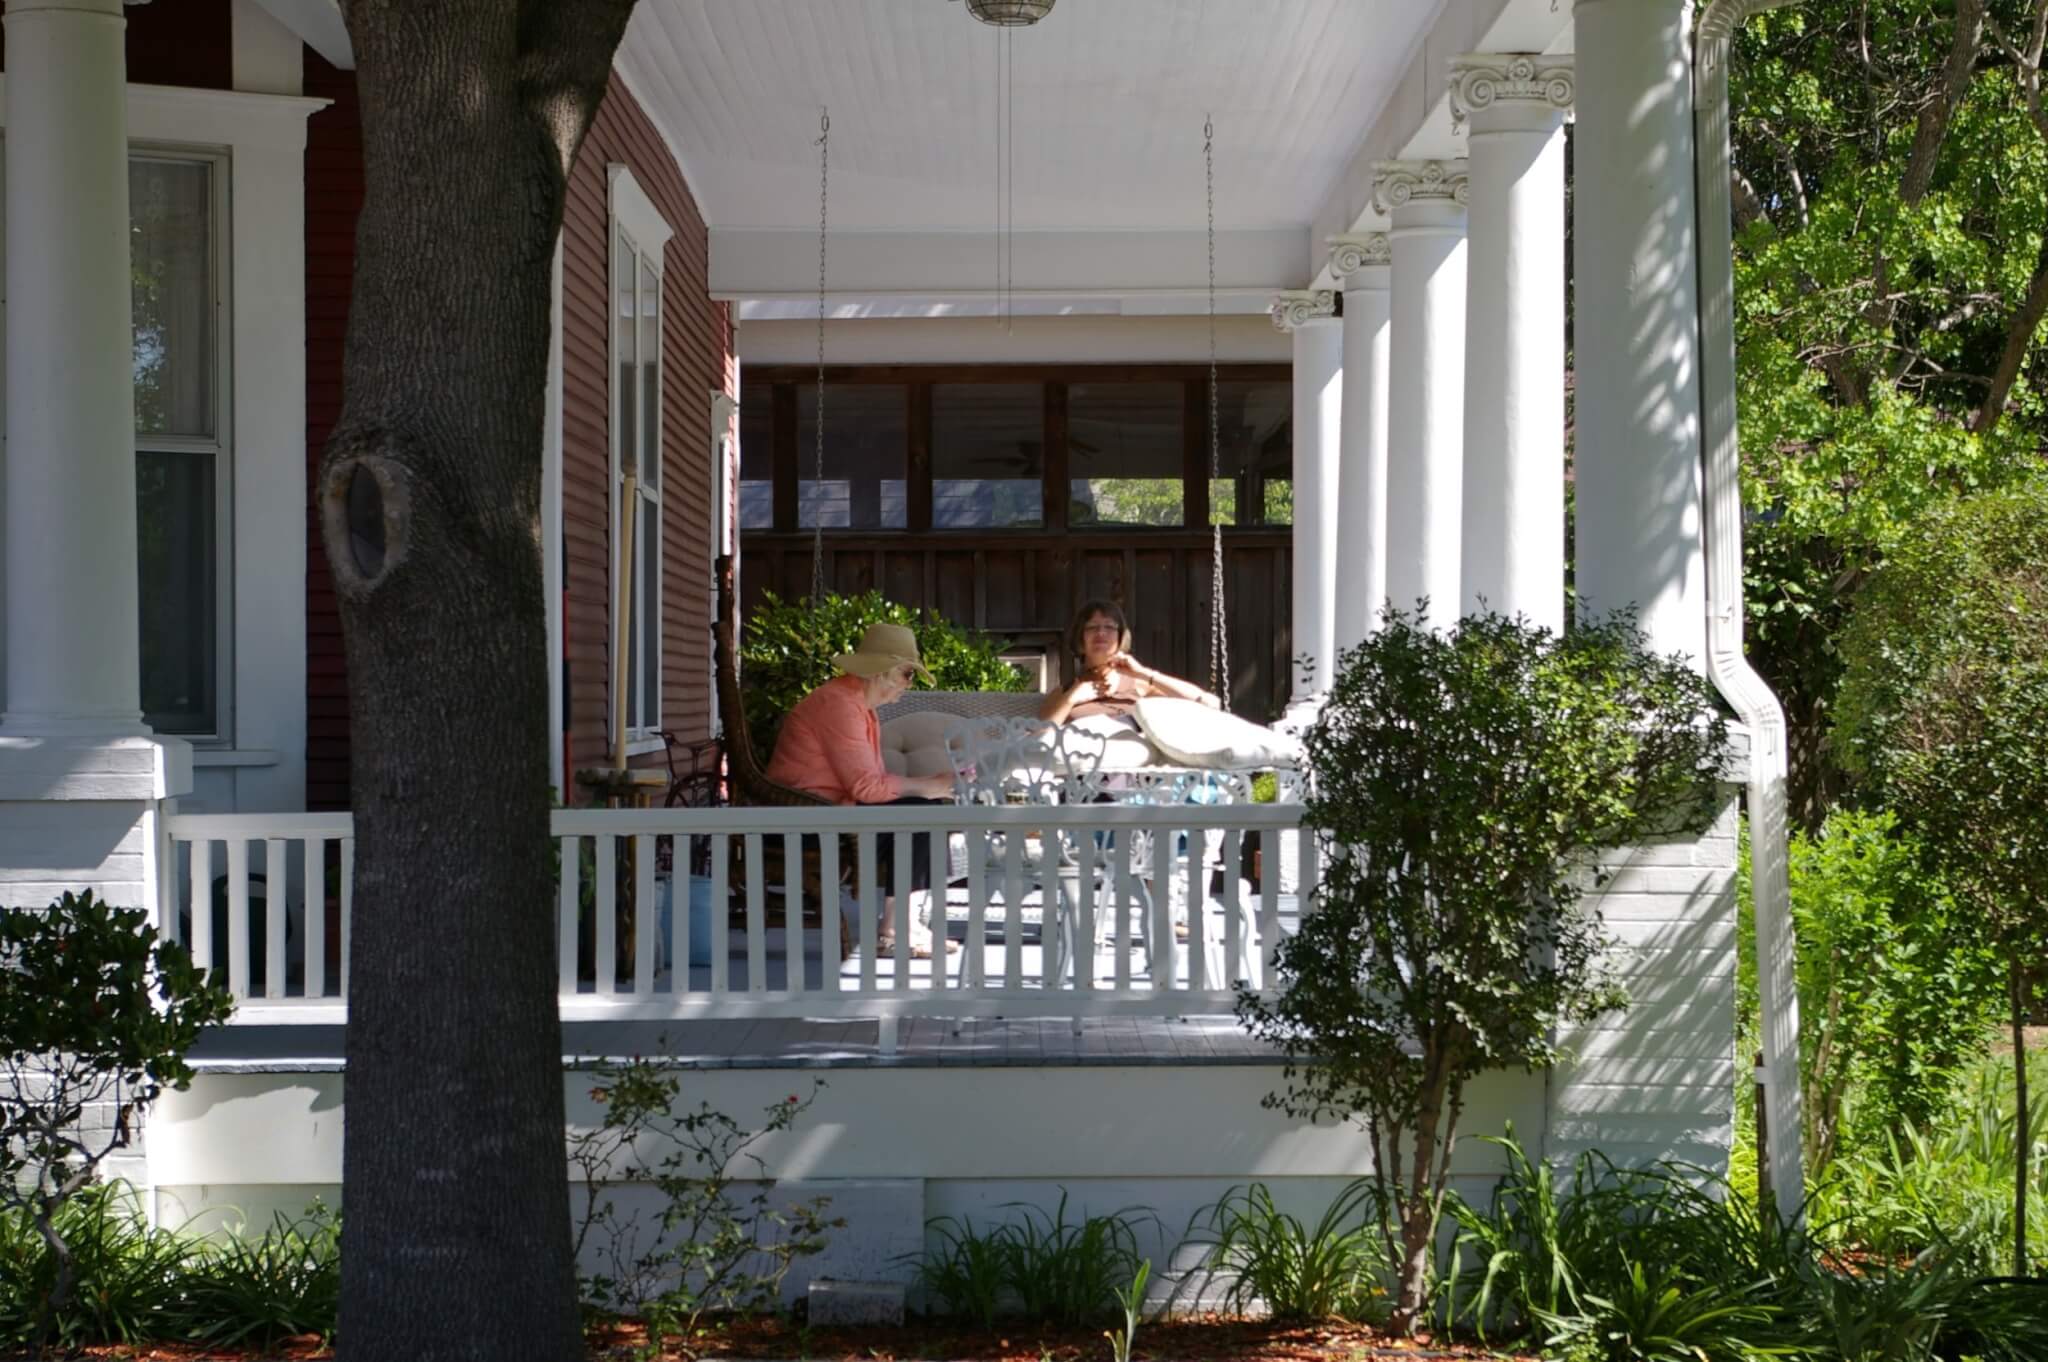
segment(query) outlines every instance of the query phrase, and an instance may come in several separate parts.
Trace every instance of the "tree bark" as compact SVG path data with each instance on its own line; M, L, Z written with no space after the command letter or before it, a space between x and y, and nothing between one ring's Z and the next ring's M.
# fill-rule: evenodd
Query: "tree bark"
M580 1355L568 1205L549 817L546 651L538 522L551 269L568 167L604 93L632 0L344 0L361 102L365 188L344 365L345 408L322 456L318 503L345 636L351 714L355 872L348 1008L341 1345L350 1359L566 1359Z
M2044 226L2041 244L2029 286L2018 312L2008 326L2001 358L1983 402L1970 427L1980 435L1988 435L1999 422L2043 318L2048 315L2048 226Z

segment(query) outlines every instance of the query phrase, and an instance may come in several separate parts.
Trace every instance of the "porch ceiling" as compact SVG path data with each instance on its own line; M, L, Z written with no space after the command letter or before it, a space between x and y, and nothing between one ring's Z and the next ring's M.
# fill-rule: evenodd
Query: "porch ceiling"
M1012 33L1015 229L1023 231L1182 228L1203 223L1202 119L1216 116L1219 230L1305 227L1382 104L1442 0L1061 0L1044 22ZM997 31L974 21L956 0L642 0L617 65L681 155L707 221L716 229L817 229L819 107L832 109L832 227L850 231L987 231L994 215Z

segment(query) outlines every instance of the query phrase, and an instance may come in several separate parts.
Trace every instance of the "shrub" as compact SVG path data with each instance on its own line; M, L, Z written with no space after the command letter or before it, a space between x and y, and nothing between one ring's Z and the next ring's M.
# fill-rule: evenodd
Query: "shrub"
M1021 692L1028 686L1023 674L1000 658L1001 642L978 631L960 628L934 612L917 613L872 591L858 596L827 595L822 601L784 601L769 591L745 623L740 658L747 723L756 750L766 759L783 716L804 696L836 674L831 658L853 649L868 626L879 622L911 626L917 636L920 655L939 690Z
M1292 1321L1367 1320L1385 1314L1385 1258L1378 1236L1383 1217L1373 1180L1361 1177L1348 1184L1312 1227L1278 1208L1264 1183L1235 1188L1197 1214L1185 1241L1208 1246L1201 1271L1184 1277L1182 1287L1195 1283L1198 1301L1220 1275L1228 1280L1222 1304L1240 1315L1261 1306L1275 1319Z
M2024 1025L2048 979L2048 911L2039 890L2048 877L2048 764L2040 759L2048 744L2048 479L1971 498L1918 521L1868 587L1841 645L1846 662L1836 734L1850 762L1867 776L1874 793L1920 833L1923 854L1963 905L1982 942L2006 964L2007 1021L2012 1034L2019 1124L2029 1125ZM2013 1175L2015 1261L2028 1259L2026 1205L2031 1148L2021 1140Z
M793 1127L825 1085L815 1081L810 1093L769 1104L759 1126L751 1129L705 1103L678 1115L679 1078L637 1055L629 1062L599 1067L591 1095L605 1112L598 1128L571 1135L567 1155L584 1191L574 1242L579 1261L587 1245L600 1253L606 1270L580 1278L585 1307L599 1315L641 1310L648 1327L649 1347L658 1351L665 1336L692 1334L705 1313L776 1308L783 1281L797 1260L823 1250L827 1232L845 1224L826 1217L828 1198L778 1206L756 1147L766 1138ZM652 1187L661 1205L651 1221L619 1209L614 1193L621 1183Z
M917 1266L917 1284L946 1311L989 1326L1000 1311L1013 1310L1032 1320L1070 1326L1085 1324L1122 1307L1128 1285L1148 1262L1138 1251L1138 1222L1148 1217L1129 1209L1067 1221L1068 1196L1064 1190L1053 1212L1023 1203L1006 1203L997 1209L1019 1211L1019 1217L982 1233L969 1220L941 1217L928 1223L940 1246L923 1254Z
M144 910L115 908L89 893L65 895L47 910L0 909L0 1008L0 1210L20 1209L35 1226L53 1257L53 1275L43 1308L52 1318L65 1309L75 1273L62 1227L58 1213L67 1201L93 1182L104 1159L128 1143L142 1116L164 1088L185 1089L194 1075L184 1056L205 1029L226 1019L234 1004L228 991L211 983L179 944L160 941Z
M1326 870L1297 933L1278 945L1279 994L1241 993L1238 1013L1250 1032L1287 1052L1286 1090L1265 1100L1295 1116L1359 1118L1370 1136L1396 1330L1410 1331L1422 1315L1466 1083L1490 1068L1544 1068L1556 1060L1556 1027L1624 1004L1602 967L1603 931L1581 900L1601 880L1600 849L1706 827L1718 807L1728 731L1707 685L1685 661L1651 657L1631 619L1584 621L1562 638L1518 619L1476 614L1445 634L1392 610L1378 633L1344 656L1327 702L1305 740L1310 774L1303 819L1321 841Z

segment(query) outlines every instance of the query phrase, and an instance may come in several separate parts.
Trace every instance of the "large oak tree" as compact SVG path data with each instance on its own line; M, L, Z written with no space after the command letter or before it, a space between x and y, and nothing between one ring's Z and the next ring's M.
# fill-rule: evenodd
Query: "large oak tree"
M344 364L345 406L322 459L317 498L346 641L352 737L355 888L348 999L342 1347L355 1358L570 1358L580 1351L567 1197L549 821L546 660L539 515L552 256L561 226L567 171L602 99L633 0L343 0L360 95L365 187Z

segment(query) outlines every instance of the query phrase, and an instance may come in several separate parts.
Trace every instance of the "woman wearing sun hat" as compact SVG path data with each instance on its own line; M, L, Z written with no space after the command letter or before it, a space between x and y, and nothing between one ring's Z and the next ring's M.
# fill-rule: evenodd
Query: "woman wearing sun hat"
M899 699L919 675L930 685L932 678L920 660L915 634L905 626L882 623L870 625L853 651L833 657L840 674L806 695L784 718L765 777L841 805L949 803L953 784L949 775L899 776L887 771L881 756L878 709ZM882 889L890 896L882 914L882 949L890 947L895 892L893 835L884 832L876 838L876 860ZM929 889L929 833L913 836L911 891ZM913 950L921 955L929 950L930 926L912 918Z

